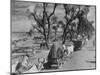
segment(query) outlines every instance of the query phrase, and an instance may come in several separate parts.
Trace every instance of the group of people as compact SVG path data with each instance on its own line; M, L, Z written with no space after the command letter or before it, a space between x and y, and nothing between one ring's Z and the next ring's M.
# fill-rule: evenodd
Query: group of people
M31 64L33 63L29 61L30 56L28 54L24 55L23 55L21 60L15 63L16 64L12 66L13 70L12 68L12 73L25 73L34 72L38 72L44 69L49 69L53 67L52 65L57 64L55 65L59 65L60 68L60 66L63 62L62 63L63 58L65 55L70 56L70 55L73 51L74 46L73 45L69 45L67 48L65 44L61 45L61 43L55 42L57 43L53 43L53 45L52 45L49 53L47 57L48 58L41 58L43 57L39 58L38 58L37 62L38 60L37 64Z
M12 72L17 73L27 73L31 72L29 73L34 72L38 72L44 69L48 69L55 68L57 69L61 67L62 63L63 65L66 60L65 59L69 58L72 54L73 52L77 50L81 47L82 41L78 40L79 41L72 40L74 41L67 42L67 45L66 43L62 44L63 43L59 41L53 42L53 43L48 54L47 58L38 58L38 60L37 64L34 64L30 63L29 58L31 57L29 55L25 55L23 56L21 61L16 62L15 69L14 68Z
M13 64L12 67L12 75L15 75L21 73L27 73L38 72L42 70L44 68L43 65L45 61L45 58L38 58L37 63L38 64L34 64L31 60L30 62L30 57L27 53L26 55L23 55L20 61L15 61L17 62Z
M48 55L48 61L49 67L53 67L51 66L55 64L58 69L60 65L61 67L61 64L65 63L63 62L65 58L71 58L71 56L75 50L76 51L81 50L84 45L85 45L88 40L88 38L83 38L79 35L77 39L69 40L63 44L63 43L58 41L54 42L52 46L51 47L50 51Z

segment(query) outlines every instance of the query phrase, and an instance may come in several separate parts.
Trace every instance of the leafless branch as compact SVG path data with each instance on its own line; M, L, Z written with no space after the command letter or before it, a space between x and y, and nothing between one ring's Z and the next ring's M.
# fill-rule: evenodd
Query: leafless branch
M53 12L48 16L51 17L53 15L57 6L57 4L54 4L54 7Z
M43 34L42 30L41 30L37 27L33 25L31 26L39 31L37 32L41 32L39 33Z
M37 16L33 13L31 13L31 14L34 18L37 23L41 26L43 25L38 21L39 20L35 17Z

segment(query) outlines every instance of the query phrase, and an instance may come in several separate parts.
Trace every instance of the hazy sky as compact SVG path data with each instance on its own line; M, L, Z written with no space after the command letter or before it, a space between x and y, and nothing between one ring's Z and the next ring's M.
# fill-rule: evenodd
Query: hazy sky
M21 32L28 31L29 30L31 26L31 22L28 17L29 14L26 12L28 8L29 9L31 10L29 11L33 11L34 8L37 3L33 2L29 2L19 1L12 0L11 7L11 11L12 23L11 21L12 25L12 31L15 32ZM62 19L62 18L64 15L64 11L63 7L59 6L56 8L55 14L56 12L56 15L60 18L58 19ZM88 19L91 21L95 21L95 7L91 6L93 7L90 7L90 11L88 15ZM49 10L51 9L49 8L48 8ZM95 26L95 23L94 24Z

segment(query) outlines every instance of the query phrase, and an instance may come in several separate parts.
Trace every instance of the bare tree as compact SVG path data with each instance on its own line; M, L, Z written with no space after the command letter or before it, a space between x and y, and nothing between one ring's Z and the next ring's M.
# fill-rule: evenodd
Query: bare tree
M89 7L87 6L73 5L64 4L63 6L65 10L65 18L66 22L63 33L63 43L65 43L67 33L68 34L69 33L71 35L74 35L72 34L78 32L76 33L78 34L76 35L81 34L82 36L83 32L88 34L87 35L91 34L89 33L93 31L93 27L91 22L88 21L87 16L87 15L89 11ZM77 26L77 31L76 32L73 30L73 24L72 24L74 20L75 20L78 19ZM70 40L72 40L72 36L70 38Z
M57 5L58 4L52 4L53 6L53 11L52 12L48 11L47 12L49 5L48 3L44 3L42 4L38 4L41 5L40 7L38 6L35 7L34 12L33 11L30 15L34 17L34 21L35 20L37 24L35 25L31 25L34 27L32 28L38 29L36 30L44 36L44 39L48 48L49 48L48 45L50 33L50 28L53 23L52 24L51 19L55 12ZM39 10L39 8L40 8L40 9ZM41 10L41 11L40 12L40 10Z

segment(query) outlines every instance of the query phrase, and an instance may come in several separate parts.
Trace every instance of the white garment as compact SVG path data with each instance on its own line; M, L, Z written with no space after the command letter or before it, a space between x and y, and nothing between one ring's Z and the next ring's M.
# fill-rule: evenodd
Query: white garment
M28 57L26 56L24 56L24 58L22 62L23 67L24 66L28 66L28 61L27 63Z
M35 72L39 72L39 71L36 66L37 65L33 65L32 68L27 71L23 72L24 73L30 73Z
M68 57L74 50L74 46L72 45L67 47L68 53Z
M16 73L16 69L15 71L17 64L20 62L16 61L16 63L12 65L12 73Z
M66 50L66 46L64 45L63 44L63 49Z

